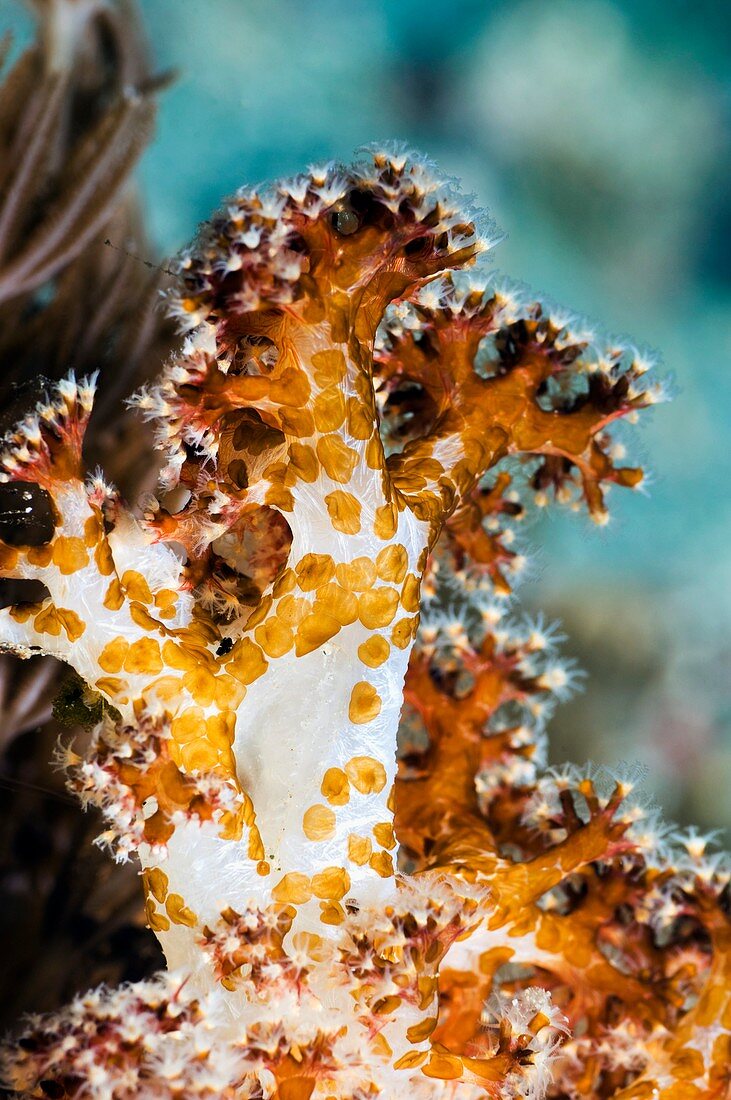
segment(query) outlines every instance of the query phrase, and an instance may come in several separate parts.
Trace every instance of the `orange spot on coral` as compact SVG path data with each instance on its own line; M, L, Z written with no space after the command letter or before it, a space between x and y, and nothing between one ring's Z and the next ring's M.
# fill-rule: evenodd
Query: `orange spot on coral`
M361 661L369 667L374 668L378 667L388 659L390 652L390 646L388 641L381 635L376 634L371 637L361 644L358 649L358 655Z
M285 568L275 581L272 589L272 593L275 598L281 597L293 591L296 586L297 582L296 576L293 570L289 568Z
M278 417L282 431L287 435L302 438L312 436L314 429L314 420L312 412L306 408L281 408Z
M313 447L299 442L292 442L288 449L290 468L297 476L301 480L307 483L312 483L317 479L320 468L318 460Z
M312 877L311 884L312 892L315 896L324 900L339 901L350 889L350 878L345 868L336 866L326 868Z
M376 471L382 470L385 465L385 460L382 443L378 432L374 432L366 445L365 454L366 463L369 468Z
M8 614L15 622L22 623L26 622L33 614L37 614L40 605L36 603L24 603L8 607Z
M283 512L292 512L294 509L294 498L290 490L274 486L267 490L264 497L264 501L267 506L278 509Z
M145 905L145 910L148 927L155 932L166 931L170 929L170 922L168 918L158 912L149 898Z
M373 434L374 424L373 412L364 406L358 398L352 396L347 399L347 428L352 437L361 441L369 440Z
M396 533L398 522L398 511L394 503L390 503L385 505L377 507L375 512L374 529L374 533L381 539L391 539Z
M347 366L344 354L340 349L330 349L314 353L311 358L311 364L313 368L315 381L318 386L327 386L334 383L341 383L346 376Z
M102 538L97 544L94 553L94 559L98 572L103 576L110 576L114 571L114 563L110 546L106 539Z
M312 604L309 599L302 597L296 597L289 594L282 597L277 603L275 609L275 613L278 619L288 626L292 627L296 627L312 609Z
M52 560L62 574L69 575L85 567L89 562L89 556L83 540L75 536L69 536L59 535L52 544L53 548Z
M162 655L165 662L168 666L180 671L190 671L195 669L198 665L198 660L196 656L182 647L169 640L164 642L162 649Z
M337 435L327 435L319 438L316 445L317 455L326 473L332 480L342 484L347 484L350 480L358 460L358 453L349 446Z
M179 594L175 590L169 589L160 589L154 596L154 602L155 606L163 611L173 610L177 602Z
M315 804L307 809L303 816L303 830L307 838L312 841L320 841L328 839L335 835L336 818L334 812L328 807L322 804Z
M115 576L110 582L104 597L103 604L107 609L115 611L119 610L124 603L124 595L119 581Z
M68 639L74 641L81 637L86 629L85 625L76 613L70 610L56 607L50 602L38 612L34 619L34 629L39 633L45 633L56 637L60 635L63 629ZM35 605L29 605L28 611ZM15 617L18 618L17 611Z
M384 767L379 761L372 757L364 755L351 758L345 766L345 771L352 785L362 794L379 793L384 787L386 783L386 772Z
M348 625L354 622L358 616L358 601L354 594L335 583L330 583L319 589L314 607L314 611L324 611L334 617L342 625Z
M16 570L20 555L17 550L1 542L0 543L0 570L3 574L9 575ZM30 562L31 549L27 553L27 557ZM46 548L31 548L34 549L47 549Z
M273 601L273 596L270 593L261 599L255 609L249 617L247 623L248 630L252 630L265 620L270 611Z
M381 710L382 705L380 696L374 687L366 681L362 681L353 686L349 706L349 719L355 724L364 724L371 721L377 717Z
M300 625L295 638L295 652L298 657L302 656L316 649L338 633L341 628L341 624L334 616L322 611L317 611L307 616Z
M217 676L216 687L216 700L219 707L226 709L236 710L246 695L246 689L244 685L225 673Z
M416 1043L424 1042L434 1031L438 1021L437 1017L433 1016L425 1019L416 1024L409 1027L406 1032L406 1036L409 1042ZM434 1076L430 1073L429 1076Z
M139 626L148 631L157 631L161 630L160 623L145 609L144 605L138 602L131 602L129 608L130 618Z
M169 882L168 875L158 867L154 867L148 869L143 872L143 880L154 898L159 902L163 903L167 897Z
M444 1080L456 1080L462 1077L463 1069L462 1063L459 1057L437 1052L432 1052L427 1065L423 1066L421 1071L426 1077Z
M235 732L235 713L218 713L207 717L205 721L207 736L210 742L218 751L225 752L229 749L233 743Z
M363 593L359 598L359 619L367 629L376 629L389 625L395 616L399 600L399 595L396 589L388 587L379 587Z
M386 546L379 551L375 561L378 577L384 581L395 584L400 584L405 577L408 566L408 555L405 547L399 543Z
M376 824L373 828L373 834L378 843L386 849L391 850L396 846L396 842L393 829L392 822L383 822Z
M129 642L125 639L121 637L117 637L106 645L98 657L98 665L106 672L113 673L117 673L121 671L123 667L125 659L129 650Z
M30 564L43 568L47 567L51 562L53 555L53 547L51 543L43 546L29 548L27 552L27 559ZM7 547L3 549L3 556L0 560L0 566L5 570L11 570L16 566L18 559L18 552Z
M343 923L345 919L345 913L341 905L337 902L320 902L320 921L327 925L337 926Z
M173 719L171 725L171 733L177 742L184 744L203 736L206 721L203 710L198 707L191 707L182 714Z
M186 906L184 900L181 895L174 893L170 893L167 898L165 904L166 911L172 922L172 923L183 926L194 927L197 922L197 918L191 909Z
M369 866L381 877L386 878L392 876L394 872L393 862L392 858L388 852L383 851L372 854L369 860Z
M247 637L236 643L226 666L227 671L238 680L248 686L266 672L268 664L264 657L261 649Z
M147 581L144 576L137 571L133 570L126 570L121 577L121 583L130 599L147 604L151 603L153 599L151 591Z
M257 642L268 656L274 658L281 657L291 649L294 643L294 636L291 628L284 623L275 618L270 618L263 624L256 628L255 637Z
M406 611L415 613L419 611L420 607L420 595L421 581L413 574L409 574L404 583L402 591L401 600L402 605Z
M361 837L356 834L350 834L348 838L348 858L357 865L361 866L367 863L372 853L372 843L369 837Z
M249 834L247 850L248 857L252 860L259 862L263 861L264 853L264 847L260 832L256 824L252 822L249 828Z
M90 548L95 545L102 533L102 527L97 515L92 515L87 518L84 523L84 535L83 537L86 548Z
M394 645L400 649L405 649L411 642L414 633L413 626L414 620L410 618L404 618L395 623L391 631L391 639Z
M334 529L342 533L351 535L359 532L361 528L361 504L352 494L341 490L337 490L325 496L324 500Z
M304 591L312 591L332 580L335 573L335 567L332 557L326 554L307 553L295 567L299 587Z
M303 904L310 900L312 893L309 876L299 872L289 872L272 888L272 897L274 901L289 904Z
M400 1070L405 1069L412 1069L417 1068L425 1061L428 1056L428 1051L410 1051L399 1058L394 1064L394 1069Z
M155 639L145 638L132 642L124 661L124 670L131 674L142 673L154 675L160 672L163 666L159 644Z
M117 699L120 702L127 702L126 697L122 699L119 694L122 690L124 686L123 681L118 678L109 676L100 678L95 681L95 686L97 690L113 699Z
M327 432L336 431L345 420L346 412L345 400L341 386L337 384L332 384L323 390L314 400L313 407L314 425L319 432Z
M213 770L218 763L219 758L216 748L204 737L183 745L180 754L182 764L188 772Z
M320 789L324 797L333 805L344 805L348 803L350 796L350 787L348 778L344 771L337 767L331 767L325 772Z
M359 556L351 561L337 565L335 572L339 584L347 590L359 592L364 591L372 587L376 579L376 567L369 557Z
M58 619L66 634L69 641L74 642L78 640L84 633L86 629L86 625L81 619L77 613L70 609L58 607L57 610Z

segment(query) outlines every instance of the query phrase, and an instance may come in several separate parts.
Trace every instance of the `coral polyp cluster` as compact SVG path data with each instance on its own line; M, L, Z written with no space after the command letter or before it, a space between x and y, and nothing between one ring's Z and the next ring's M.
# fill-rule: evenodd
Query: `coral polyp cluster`
M183 259L171 309L185 331L180 350L133 403L154 426L161 456L160 488L133 510L99 472L86 479L80 454L95 383L66 378L5 440L0 469L5 491L26 494L34 521L2 549L3 576L45 584L45 600L8 607L0 615L3 644L21 654L50 653L72 665L103 715L87 750L63 749L70 788L107 818L101 842L140 862L148 923L163 945L170 971L151 982L88 994L55 1016L34 1018L5 1056L7 1085L26 1096L326 1098L407 1097L723 1098L729 1089L729 867L698 837L665 830L634 795L632 778L546 768L545 724L578 675L557 653L553 628L512 617L510 593L525 561L518 526L529 511L555 500L606 521L608 489L641 485L642 471L626 465L613 426L662 398L646 357L490 274L479 262L493 231L431 165L400 150L371 150L353 167L329 165L269 188L237 194Z

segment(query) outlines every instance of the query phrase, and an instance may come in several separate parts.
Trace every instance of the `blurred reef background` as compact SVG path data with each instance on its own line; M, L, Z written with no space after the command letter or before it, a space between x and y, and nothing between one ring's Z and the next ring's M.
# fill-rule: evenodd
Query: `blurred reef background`
M585 692L559 710L551 725L551 759L607 763L638 759L648 766L648 786L668 817L709 827L731 825L731 693L728 686L731 633L731 6L716 0L349 0L141 0L139 7L156 71L176 70L176 80L160 93L156 132L136 171L146 238L137 231L132 248L151 260L172 255L190 239L198 223L241 184L296 172L314 159L350 159L357 145L395 137L425 152L485 205L508 236L493 252L496 269L658 352L676 383L676 399L651 415L631 450L653 473L648 496L614 493L610 526L594 530L583 516L546 515L526 535L538 559L521 592L523 604L564 621L567 651L588 671ZM12 34L11 61L34 38L34 11L13 0L0 0L0 31ZM105 232L120 249L130 245L129 224ZM164 354L168 333L147 339L144 371L155 346ZM123 467L124 450L108 442ZM36 0L37 12L56 0Z

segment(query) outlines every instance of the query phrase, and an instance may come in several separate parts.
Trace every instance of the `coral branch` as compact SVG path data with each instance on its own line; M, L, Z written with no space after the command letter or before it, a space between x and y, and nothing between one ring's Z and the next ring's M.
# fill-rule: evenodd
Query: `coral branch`
M239 193L185 257L172 307L186 334L180 351L133 403L153 423L166 463L157 495L147 495L140 520L99 477L83 481L81 450L93 386L67 379L7 438L1 474L33 520L2 545L5 575L44 583L49 598L3 612L3 643L26 656L35 649L63 657L98 696L104 713L84 757L64 749L70 788L106 816L101 842L141 862L148 923L162 943L172 973L153 982L90 995L54 1018L30 1020L20 1046L6 1056L8 1082L31 1096L211 1096L317 1100L373 1097L540 1098L678 1096L717 1097L728 1082L728 871L695 836L666 843L626 777L545 767L545 724L557 701L571 693L579 674L557 654L554 628L506 617L507 598L523 562L516 529L529 508L554 495L604 521L608 487L640 485L641 470L620 465L613 424L660 399L661 389L642 380L648 363L632 349L604 342L564 316L485 276L455 274L489 244L452 185L419 158L373 150L351 168L329 165L265 190Z

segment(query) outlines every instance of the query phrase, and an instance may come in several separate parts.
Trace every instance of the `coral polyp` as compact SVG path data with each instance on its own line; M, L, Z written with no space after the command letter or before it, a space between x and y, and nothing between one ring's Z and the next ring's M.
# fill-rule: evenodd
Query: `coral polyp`
M4 440L0 478L46 510L47 526L2 546L3 576L45 584L47 598L0 614L2 644L20 654L50 653L74 667L103 713L87 750L63 749L71 789L105 814L101 844L140 863L148 923L163 946L170 970L155 980L82 996L56 1016L34 1018L4 1056L8 1085L27 1096L360 1098L371 1097L726 1097L731 1016L727 865L698 838L663 829L633 793L633 778L545 767L545 724L578 675L557 653L552 628L512 617L510 594L525 559L518 529L527 512L555 500L605 522L611 486L639 487L643 472L620 463L613 427L663 397L645 356L492 274L481 257L497 239L491 226L430 163L399 149L377 149L349 167L328 165L266 189L242 191L214 218L182 261L170 308L184 331L179 351L133 403L154 426L161 465L160 487L134 510L101 475L84 473L81 444L93 404L94 379L62 381Z

